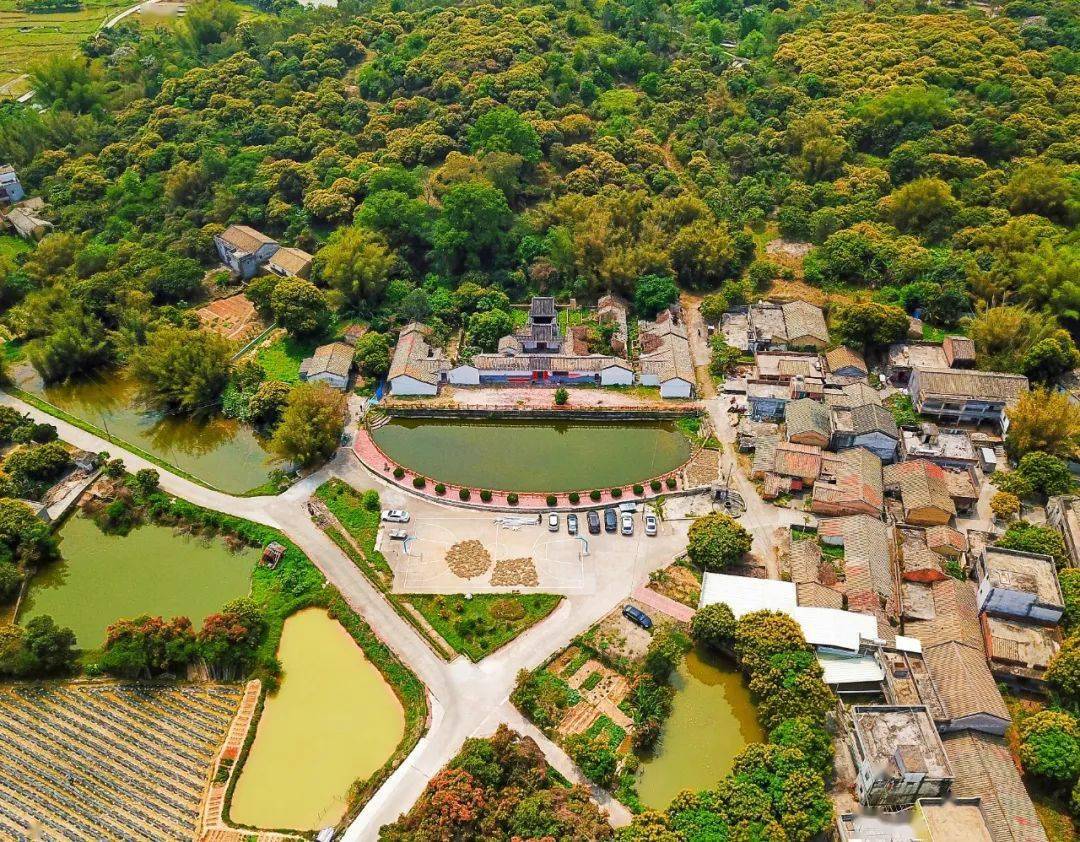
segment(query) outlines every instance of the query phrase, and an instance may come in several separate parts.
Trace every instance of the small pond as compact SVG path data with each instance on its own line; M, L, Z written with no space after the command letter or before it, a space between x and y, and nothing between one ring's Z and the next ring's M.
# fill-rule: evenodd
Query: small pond
M12 375L18 386L117 438L131 443L219 489L231 493L242 493L266 483L270 470L281 465L265 448L265 441L250 427L237 421L220 417L199 420L188 417L176 417L140 408L136 400L136 384L119 372L61 385L45 386L30 364L14 367Z
M396 695L377 668L370 663L345 629L323 610L311 607L292 615L285 623L278 653L284 672L279 692L267 699L251 750L234 791L230 811L231 821L256 827L313 830L335 825L345 813L348 788L358 778L368 778L390 758L404 735L404 712Z
M665 809L676 794L685 789L696 791L714 787L731 770L735 756L749 743L761 741L764 737L741 675L731 662L720 656L696 648L688 653L672 682L676 692L671 716L664 724L661 741L652 756L643 756L637 787L641 802L648 808Z
M668 472L683 464L690 457L690 440L671 423L646 421L611 424L580 422L546 424L529 421L446 422L433 420L395 419L373 431L373 440L390 458L409 469L435 480L477 488L531 492L586 490L628 485Z
M50 614L59 625L73 628L80 648L95 648L104 642L106 627L117 619L147 614L166 617L187 616L198 629L203 619L231 600L249 593L251 572L260 555L258 550L246 548L234 553L220 539L204 540L177 533L171 528L146 523L123 536L104 534L90 518L75 513L64 523L59 531L61 559L45 567L33 577L20 611L20 623L41 614Z

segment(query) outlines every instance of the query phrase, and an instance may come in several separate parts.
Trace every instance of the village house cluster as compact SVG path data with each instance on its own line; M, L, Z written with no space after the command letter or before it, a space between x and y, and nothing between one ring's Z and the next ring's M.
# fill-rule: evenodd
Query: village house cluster
M46 203L42 197L27 198L16 171L11 165L0 164L0 231L7 229L23 239L37 241L53 229L53 224L42 216Z
M654 320L638 322L636 347L630 347L627 304L613 295L601 297L597 307L598 322L612 326L611 354L590 353L582 326L560 329L557 303L550 297L534 297L529 305L528 318L523 328L501 338L496 352L480 353L452 360L430 342L430 331L425 325L409 324L400 333L388 377L392 395L435 395L443 384L457 386L516 385L563 385L628 386L638 384L657 387L662 398L692 398L695 390L695 370L683 314L678 304L661 311Z
M998 685L1037 694L1045 691L1044 672L1061 645L1064 601L1053 557L994 546L1000 532L980 519L975 507L1002 455L1009 410L1029 387L1025 376L975 370L975 347L967 337L948 337L940 344L918 341L895 344L870 365L853 349L818 344L815 333L789 325L815 323L806 307L757 305L726 315L721 326L727 341L753 354L755 363L725 383L726 398L742 410L736 443L763 498L807 513L804 524L790 527L790 543L781 558L782 580L705 573L701 605L725 601L737 616L761 609L783 610L797 621L841 701L838 718L852 773L850 809L840 811L837 828L840 839L924 839L929 826L950 830L949 838L1029 842L1047 839L1003 736L1012 721ZM1063 533L1073 564L1080 563L1080 497L1050 498L1046 519ZM908 401L919 423L900 429L893 410Z

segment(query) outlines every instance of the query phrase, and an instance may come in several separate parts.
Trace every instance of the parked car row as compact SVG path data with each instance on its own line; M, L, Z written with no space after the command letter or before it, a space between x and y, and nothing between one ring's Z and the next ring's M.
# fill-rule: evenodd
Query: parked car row
M596 510L589 510L586 514L586 521L588 532L594 535L600 534L602 530L611 533L619 532L626 536L633 536L635 529L633 511L625 510L620 512L614 508L607 508L601 513ZM658 535L658 519L654 513L648 512L643 515L644 532L647 536L652 537ZM571 513L566 516L567 530L570 535L578 535L579 525L578 515ZM548 531L557 533L561 527L559 514L551 511L547 517Z

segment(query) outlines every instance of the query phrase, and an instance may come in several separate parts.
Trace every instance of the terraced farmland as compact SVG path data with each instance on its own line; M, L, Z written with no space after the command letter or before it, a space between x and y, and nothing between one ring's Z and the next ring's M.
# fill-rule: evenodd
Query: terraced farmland
M0 765L19 772L0 776L0 838L17 840L132 839L192 839L211 759L224 738L243 692L242 686L198 685L175 687L111 684L10 685L0 688Z

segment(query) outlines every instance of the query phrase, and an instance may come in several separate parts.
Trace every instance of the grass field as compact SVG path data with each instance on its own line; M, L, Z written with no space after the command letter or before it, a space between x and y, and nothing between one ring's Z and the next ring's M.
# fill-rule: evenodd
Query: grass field
M410 595L405 597L453 648L475 662L481 660L550 614L561 600L561 596L546 594L482 594L467 599L461 595Z
M305 340L299 341L286 335L257 350L256 359L266 372L268 379L294 383L299 382L299 368L302 360L311 355L318 342Z
M20 238L15 236L0 234L0 260L7 258L13 258L19 254L30 250L30 245Z
M93 33L113 14L134 4L131 0L83 0L83 8L77 11L48 14L35 14L19 11L14 0L0 0L0 87L10 82L24 72L31 63L44 56L59 52L72 53L84 39ZM11 93L18 94L26 88L16 86Z

